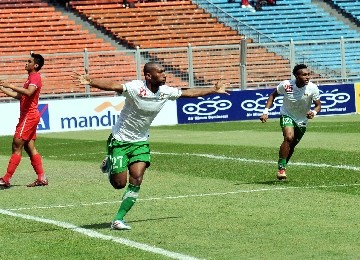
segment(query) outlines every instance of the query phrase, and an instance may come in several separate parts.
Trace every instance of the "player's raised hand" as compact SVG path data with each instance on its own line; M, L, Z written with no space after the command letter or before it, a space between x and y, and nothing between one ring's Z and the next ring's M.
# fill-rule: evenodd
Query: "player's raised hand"
M217 81L214 87L215 91L220 94L225 94L230 95L226 90L226 89L231 87L232 86L228 83L224 83L223 80L219 80L218 83Z
M72 76L72 79L73 77L76 84L77 82L77 85L89 85L91 82L90 76L86 74L82 74L75 72L74 73Z

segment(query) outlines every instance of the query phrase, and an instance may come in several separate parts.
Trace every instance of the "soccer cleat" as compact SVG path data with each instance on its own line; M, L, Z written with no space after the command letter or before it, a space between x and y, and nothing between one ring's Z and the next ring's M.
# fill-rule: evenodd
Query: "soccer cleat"
M28 184L27 187L31 187L42 186L47 186L48 184L48 180L46 179L41 180L41 181L36 179L33 183Z
M285 180L287 177L285 169L280 169L277 173L277 179L280 180Z
M110 169L109 168L109 160L107 155L103 160L100 166L100 171L101 169L102 173L108 173Z
M114 221L113 221L111 225L111 229L116 230L131 230L131 227L129 225L125 224L126 223L122 220L116 220Z
M0 178L0 188L4 188L2 189L7 188L11 187L10 186L10 182L5 181L3 178Z

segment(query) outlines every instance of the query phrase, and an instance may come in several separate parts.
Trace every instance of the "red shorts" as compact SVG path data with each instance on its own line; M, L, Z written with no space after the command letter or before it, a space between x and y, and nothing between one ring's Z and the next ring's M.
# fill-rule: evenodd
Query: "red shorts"
M40 116L36 117L32 117L30 118L26 117L22 119L20 119L18 124L17 124L14 136L16 138L28 141L29 140L35 140L36 138L36 132L38 124L40 120Z

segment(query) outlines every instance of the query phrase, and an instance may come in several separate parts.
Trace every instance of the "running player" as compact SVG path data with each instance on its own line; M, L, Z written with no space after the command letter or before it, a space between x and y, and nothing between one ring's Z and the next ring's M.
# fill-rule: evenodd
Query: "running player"
M283 141L280 147L279 154L277 178L281 180L287 179L286 171L286 167L294 151L295 147L300 141L304 134L308 123L308 119L312 119L321 111L321 105L318 86L310 81L310 71L305 64L298 64L293 69L294 80L286 80L280 83L274 91L270 95L266 103L266 106L260 119L263 123L267 122L269 109L272 105L275 98L280 95L283 95L283 104L280 110L280 124L283 134ZM315 106L314 109L310 109L313 102Z
M153 120L163 107L167 100L175 100L182 97L198 97L216 93L221 94L229 94L224 90L227 86L221 83L217 83L214 87L204 88L192 88L183 90L165 85L166 81L166 74L162 65L154 62L150 62L144 65L143 71L145 80L134 80L124 84L104 79L94 79L87 75L76 74L74 77L78 83L89 85L96 88L107 91L115 91L120 95L126 97L125 104L116 123L113 128L107 142L108 158L104 160L103 168L109 168L109 180L112 186L116 189L121 189L127 187L123 195L120 207L111 224L111 229L125 230L132 228L124 222L124 217L134 204L138 196L140 188L146 168L150 166L150 151L148 139L150 126ZM127 186L127 179L129 183Z

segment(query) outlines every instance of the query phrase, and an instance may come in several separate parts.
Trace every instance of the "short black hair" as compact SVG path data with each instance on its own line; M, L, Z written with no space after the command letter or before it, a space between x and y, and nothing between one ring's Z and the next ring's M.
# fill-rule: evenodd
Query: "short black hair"
M151 72L153 70L157 68L160 64L156 62L149 62L145 64L144 67L143 72L145 76L146 74Z
M34 60L34 63L38 65L38 68L37 66L36 71L39 71L42 67L44 64L44 58L41 56L43 55L32 53L31 56Z
M308 67L304 64L298 64L294 66L293 71L293 75L296 76L298 71L298 70L302 69L306 69Z

